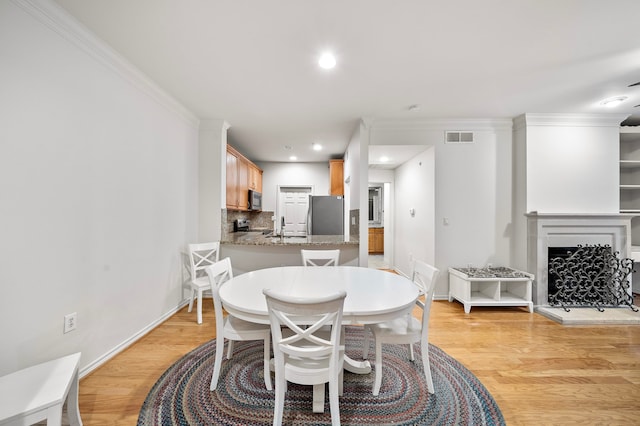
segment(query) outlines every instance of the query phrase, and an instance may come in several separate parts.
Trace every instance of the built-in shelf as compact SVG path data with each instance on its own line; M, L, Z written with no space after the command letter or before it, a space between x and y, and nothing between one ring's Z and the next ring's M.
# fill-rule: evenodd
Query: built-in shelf
M620 171L620 179L619 183L620 197L620 213L628 214L633 216L631 224L631 241L632 245L640 245L640 126L624 126L620 128L620 159L619 163Z

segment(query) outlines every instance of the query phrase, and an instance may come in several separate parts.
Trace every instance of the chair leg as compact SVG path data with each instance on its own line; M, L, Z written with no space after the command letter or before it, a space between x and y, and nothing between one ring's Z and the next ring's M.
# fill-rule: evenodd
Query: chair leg
M324 411L325 387L325 383L320 383L322 384L317 384L313 385L313 401L312 405L314 413L323 413Z
M421 343L421 348L423 368L424 370L427 383L428 392L432 394L435 392L432 377L430 366L428 342L424 338Z
M264 341L264 360L263 364L264 372L263 371L265 384L267 390L272 390L272 385L270 373L270 338L266 338Z
M197 323L200 324L202 323L202 296L203 290L199 288L197 296Z
M369 328L370 327L364 326L364 331L363 329L364 334L363 345L363 359L367 359L368 358L369 346L369 336L371 332Z
M227 347L227 359L230 359L233 355L234 341L232 340L228 340Z
M376 339L375 344L376 358L375 373L375 377L373 393L374 397L378 395L381 387L382 373L382 344L380 339Z
M214 362L214 368L211 381L210 390L212 391L216 389L221 367L222 360L222 356L224 351L224 337L220 336L217 336L216 341L216 352Z
M409 345L410 356L410 360L412 361L415 361L414 350L413 345L411 342Z
M194 298L195 298L196 291L193 287L190 292L190 299L189 303L188 312L192 312Z
M280 426L282 423L283 412L284 406L284 400L287 380L284 377L284 367L276 365L276 373L275 377L276 381L275 386L275 398L274 415L273 426Z
M338 384L335 379L329 381L329 393L330 407L332 426L340 426L339 402L338 393L339 382Z

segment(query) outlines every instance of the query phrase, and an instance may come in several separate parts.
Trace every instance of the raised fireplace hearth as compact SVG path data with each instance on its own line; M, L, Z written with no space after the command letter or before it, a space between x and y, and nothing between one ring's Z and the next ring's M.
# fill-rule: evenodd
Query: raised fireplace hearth
M532 292L534 306L549 306L549 247L577 247L581 245L607 245L622 258L630 258L630 234L631 216L616 214L545 214L533 212L526 215L528 220L528 271L535 274ZM632 290L628 288L629 296Z

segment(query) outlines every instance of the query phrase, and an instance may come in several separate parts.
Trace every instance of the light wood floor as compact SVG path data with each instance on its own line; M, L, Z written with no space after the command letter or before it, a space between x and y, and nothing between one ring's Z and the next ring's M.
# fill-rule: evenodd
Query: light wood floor
M494 397L502 411L508 425L640 425L640 326L562 326L537 314L531 314L522 308L490 308L474 307L467 316L458 302L434 301L430 324L430 341L461 362L477 376ZM195 312L187 313L185 308L119 355L80 381L80 411L85 425L135 425L141 406L149 390L166 368L189 351L214 337L213 305L208 301L204 305L204 323L196 325Z

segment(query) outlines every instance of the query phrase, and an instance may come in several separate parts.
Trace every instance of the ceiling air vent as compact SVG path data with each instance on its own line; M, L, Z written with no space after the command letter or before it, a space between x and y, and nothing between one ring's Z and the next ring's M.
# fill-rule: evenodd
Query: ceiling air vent
M474 143L474 136L473 132L465 131L445 131L445 143Z

